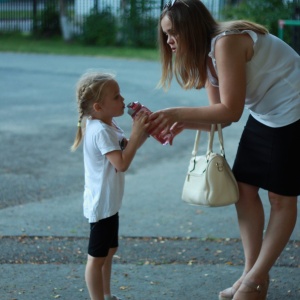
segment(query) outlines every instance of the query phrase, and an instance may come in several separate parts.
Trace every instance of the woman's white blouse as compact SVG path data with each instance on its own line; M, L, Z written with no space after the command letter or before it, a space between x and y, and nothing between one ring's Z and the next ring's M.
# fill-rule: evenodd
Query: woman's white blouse
M250 30L243 31L227 31L220 34L214 38L211 43L211 50L209 54L212 60L216 73L218 73L217 64L215 57L215 46L217 41L224 36L232 34L249 34L253 41L254 54L251 60L247 64L247 87L246 92L245 107L249 109L252 116L260 122L271 127L281 127L292 123L300 119L300 56L288 45L280 39L270 34L258 34ZM210 81L214 86L218 86L218 79L213 77L208 69L208 77Z

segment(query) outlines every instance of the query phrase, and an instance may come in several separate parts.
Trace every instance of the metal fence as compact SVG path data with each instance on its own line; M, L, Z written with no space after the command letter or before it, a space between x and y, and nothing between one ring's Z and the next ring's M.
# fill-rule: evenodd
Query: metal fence
M109 8L111 12L115 17L120 18L125 13L129 6L134 6L142 10L145 15L154 19L158 19L160 13L166 1L162 0L0 0L0 31L20 31L26 33L33 33L42 22L50 22L49 14L55 10L62 16L66 17L64 21L65 23L67 19L68 28L71 34L78 34L81 30L81 26L86 16L94 9L100 11L102 11ZM224 5L224 0L209 0L203 1L217 19L219 16L220 6Z
M163 7L168 0L0 0L0 32L5 32L16 31L28 34L37 34L41 36L47 37L55 35L63 35L65 40L82 36L85 32L85 38L95 43L97 38L89 36L94 32L94 36L101 31L102 36L107 36L111 35L112 27L116 27L114 34L119 45L150 47L155 46L157 31L157 24L160 13ZM241 0L201 0L217 20L221 19L220 13L226 4L234 5ZM299 27L293 28L291 46L300 53ZM99 13L95 17L92 25L86 26L87 20L94 12ZM294 20L299 20L300 11L295 10ZM113 22L105 22L104 18L109 16L114 19ZM288 0L296 5L300 0ZM108 39L104 39L101 43L107 43ZM299 5L294 7L299 9ZM97 27L93 26L95 23Z

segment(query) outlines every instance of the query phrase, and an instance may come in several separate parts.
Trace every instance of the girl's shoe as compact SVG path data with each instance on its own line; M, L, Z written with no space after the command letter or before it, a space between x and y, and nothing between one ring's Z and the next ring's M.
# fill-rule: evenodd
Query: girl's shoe
M237 291L241 285L243 278L241 278L233 284L233 286L228 288L224 290L219 293L219 300L232 300L234 296L234 295Z
M244 280L241 285L240 287L235 294L233 300L266 300L269 283L269 280L265 281L264 283L258 284L251 281Z

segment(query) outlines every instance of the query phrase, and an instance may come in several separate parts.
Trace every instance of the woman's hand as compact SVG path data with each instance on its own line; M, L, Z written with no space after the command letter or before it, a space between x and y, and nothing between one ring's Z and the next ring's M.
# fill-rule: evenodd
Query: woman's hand
M151 114L149 118L150 125L148 129L149 134L153 135L158 134L160 133L165 134L169 133L171 131L171 127L177 122L176 109L177 108L168 108L166 109L160 110Z
M184 124L185 123L181 123L175 122L177 123L174 123L170 129L171 132L173 136L175 136L182 132L185 129Z
M170 145L171 146L173 145L173 141L176 135L177 135L183 131L184 129L184 124L182 123L176 123L178 122L174 123L171 127L169 132L167 133L168 137L168 142Z

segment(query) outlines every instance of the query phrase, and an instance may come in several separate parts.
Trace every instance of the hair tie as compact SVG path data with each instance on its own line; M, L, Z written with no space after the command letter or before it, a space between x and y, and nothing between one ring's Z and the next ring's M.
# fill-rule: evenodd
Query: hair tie
M77 127L81 127L81 121L78 121L77 126Z

